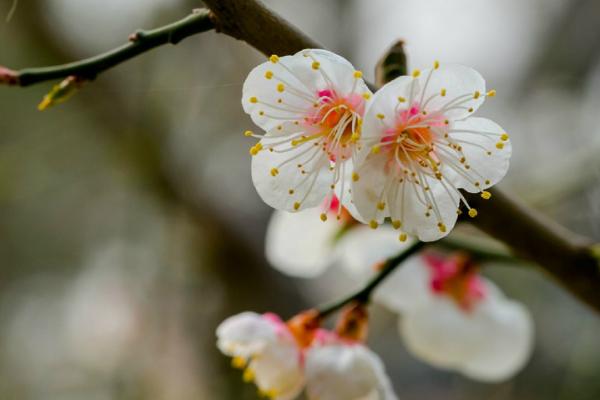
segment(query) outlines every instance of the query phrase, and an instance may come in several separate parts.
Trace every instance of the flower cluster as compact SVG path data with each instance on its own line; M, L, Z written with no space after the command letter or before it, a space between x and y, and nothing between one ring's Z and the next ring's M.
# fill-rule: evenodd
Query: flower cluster
M523 368L531 354L533 341L533 325L528 311L520 304L505 297L496 285L479 274L477 264L465 254L425 251L410 258L379 285L373 294L373 300L400 315L398 329L408 349L415 357L437 367L457 371L471 378L483 381L499 381L507 379ZM404 243L398 242L394 228L386 225L375 231L354 222L350 218L323 223L312 217L322 210L312 209L293 214L277 211L273 214L267 232L266 253L273 266L283 272L294 276L313 277L335 264L357 282L364 282L376 273L386 259L405 250L411 243L410 239Z
M462 203L471 217L477 216L477 210L470 207L460 190L480 194L486 200L492 195L485 190L500 181L508 169L511 148L508 134L492 120L470 117L486 98L496 95L494 90L486 91L484 80L476 70L458 65L441 66L437 61L433 68L397 78L372 95L358 70L346 60L328 51L308 49L291 56L273 56L250 73L244 84L242 102L244 109L265 134L245 133L261 140L249 150L252 155L252 178L258 193L266 203L279 210L294 212L338 199L337 218L344 207L355 219L376 228L388 217L402 242L411 234L424 241L433 241L445 236L455 224ZM325 222L328 215L322 212L319 217Z
M366 314L362 306L354 306L346 310L335 332L319 328L319 313L311 310L300 314L285 323L277 315L269 313L260 315L252 312L245 312L228 318L217 328L218 346L223 353L232 357L232 366L243 369L244 380L255 383L261 395L278 400L296 399L304 390L309 400L332 400L343 399L354 400L369 399L396 400L390 381L378 356L361 343L365 335Z

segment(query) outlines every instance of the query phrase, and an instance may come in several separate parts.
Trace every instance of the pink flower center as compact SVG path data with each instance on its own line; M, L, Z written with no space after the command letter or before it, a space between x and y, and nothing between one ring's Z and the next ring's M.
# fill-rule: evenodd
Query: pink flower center
M434 294L442 296L448 296L463 310L467 312L471 311L478 302L485 298L486 292L483 282L478 274L478 268L473 262L468 255L461 253L457 253L449 257L441 257L433 253L429 253L422 256L430 270L430 288Z

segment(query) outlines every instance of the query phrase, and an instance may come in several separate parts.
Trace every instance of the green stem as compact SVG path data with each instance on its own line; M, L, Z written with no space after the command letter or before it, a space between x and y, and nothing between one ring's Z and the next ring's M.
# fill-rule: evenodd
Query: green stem
M199 9L182 19L162 27L147 31L139 30L130 37L130 42L107 52L90 58L71 63L56 66L37 68L28 68L16 72L17 80L13 83L23 87L49 80L64 78L72 75L89 80L93 79L100 73L151 49L166 44L175 44L190 36L213 29L214 25L209 11L205 9Z
M360 290L340 300L317 309L321 317L325 317L332 313L337 311L347 304L353 302L358 302L367 303L374 289L386 279L401 263L420 250L427 244L424 242L417 242L403 252L387 260L378 274L374 277Z

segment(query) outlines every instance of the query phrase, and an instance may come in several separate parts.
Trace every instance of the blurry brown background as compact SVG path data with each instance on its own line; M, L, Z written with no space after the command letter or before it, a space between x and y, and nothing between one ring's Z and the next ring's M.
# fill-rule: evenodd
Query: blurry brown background
M272 270L263 259L263 234L270 211L259 199L250 181L248 148L252 143L240 133L252 125L240 108L241 86L247 72L264 58L245 44L211 32L189 39L175 47L162 48L104 74L68 102L40 114L35 107L52 85L48 83L25 89L0 88L0 399L170 399L255 399L256 393L214 348L214 328L225 316L248 309L280 312L284 317L344 292L333 270L317 282L290 279ZM405 38L411 67L425 67L435 60L468 64L479 70L499 93L479 113L497 119L511 134L515 148L511 170L503 186L575 230L600 240L600 128L597 123L600 104L600 2L596 0L347 0L313 1L269 0L271 7L329 48L347 57L371 79L376 58L396 39ZM407 355L396 332L394 316L375 308L370 343L383 358L401 399L519 399L594 400L600 398L600 319L535 270L502 265L485 269L510 296L524 302L535 317L536 351L524 372L504 384L486 385L431 368ZM182 17L200 3L189 0L20 0L11 21L4 22L14 0L0 0L0 64L16 68L55 64L86 57L119 45L138 27L151 28Z

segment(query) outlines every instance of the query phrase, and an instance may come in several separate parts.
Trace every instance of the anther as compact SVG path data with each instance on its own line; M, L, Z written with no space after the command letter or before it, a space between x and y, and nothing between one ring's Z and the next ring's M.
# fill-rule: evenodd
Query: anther
M472 113L474 110L471 106L468 110L469 113Z
M355 172L353 172L352 175L352 180L355 182L357 182L360 178L359 174Z
M442 88L440 92L440 94L442 97L446 96L447 91L446 88Z
M401 242L405 242L407 239L407 234L405 233L401 233L399 236L399 241Z
M384 202L380 202L377 204L377 208L382 211L383 210L385 209L385 204Z
M253 134L254 133L250 130L246 130L244 133L244 136L249 137L251 137Z
M246 360L242 357L237 356L237 357L232 358L231 363L232 367L239 369L245 368L246 364Z
M274 75L272 71L268 70L267 70L264 75L266 79L271 79L273 76Z
M277 168L272 168L270 171L271 176L275 177L276 176L280 173L279 172Z
M475 99L478 99L480 97L481 93L479 91L475 91L473 95L474 100Z
M471 208L470 210L469 208L468 214L471 218L475 218L478 214L477 210L475 208Z
M481 193L481 197L486 200L490 199L492 195L491 194L489 191L482 191Z
M392 225L394 229L399 229L402 225L401 221L397 220L392 220Z
M320 65L321 64L317 61L312 62L312 66L311 64L312 69L317 70L319 69Z
M363 93L362 97L366 100L370 99L371 95L370 93L366 92L364 93Z
M377 221L373 220L372 219L369 223L370 228L375 229L377 229L379 225Z
M380 146L378 145L376 145L372 147L371 152L373 154L378 154L380 151Z
M439 222L437 226L440 231L440 232L445 233L447 229L444 223L440 222Z
M327 221L327 215L325 213L321 213L320 215L320 219L324 222Z
M433 65L434 69L438 69L440 65L439 61L435 60Z
M279 57L276 55L271 55L269 58L270 61L275 64L276 63L279 61Z
M504 143L500 142L497 142L495 146L496 146L497 149L503 149L504 147Z
M295 202L293 206L294 210L298 210L299 209L301 204L299 202Z
M253 96L249 98L249 102L255 104L258 102L258 101L257 97Z
M405 98L401 96L399 96L398 99L399 102L402 103L406 101L406 98Z
M360 77L361 79L363 75L362 71L360 71L358 70L354 72L354 78L359 79Z
M289 195L293 195L295 191L293 189L289 189L288 192Z
M385 117L385 115L380 113L376 114L376 117L379 119L384 119Z
M285 85L283 83L279 83L277 86L277 91L281 93L282 92L285 90Z
M505 133L501 135L501 140L503 141L507 141L509 138L508 134Z
M419 74L421 73L419 69L415 69L412 73L413 78L416 78L421 75Z
M497 96L496 95L496 90L492 89L493 90L488 91L486 95L486 96L491 97Z

